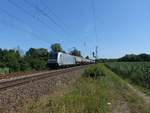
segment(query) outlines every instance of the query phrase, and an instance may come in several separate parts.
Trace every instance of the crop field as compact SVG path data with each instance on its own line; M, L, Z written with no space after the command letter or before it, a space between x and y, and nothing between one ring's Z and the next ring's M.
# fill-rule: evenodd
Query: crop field
M118 62L114 63L106 63L106 66L110 68L113 71L123 78L126 79L130 80L132 82L137 85L141 86L147 89L150 89L150 62Z

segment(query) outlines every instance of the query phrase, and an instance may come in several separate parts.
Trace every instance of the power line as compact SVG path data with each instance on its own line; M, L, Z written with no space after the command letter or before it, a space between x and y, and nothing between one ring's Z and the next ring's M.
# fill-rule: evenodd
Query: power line
M11 0L6 0L15 7L21 10L28 15L34 19L35 19L45 26L46 26L53 31L57 33L53 28L52 30L52 27L48 24L44 23L40 18L38 18L34 15L33 15L28 11L24 8L19 5L13 1Z
M66 23L63 22L61 18L57 15L56 16L55 12L51 9L45 4L43 4L45 8L46 9L58 19L56 20L59 20L67 29L67 27Z
M1 24L6 25L10 27L23 32L31 35L32 37L33 35L33 39L34 37L36 40L38 36L32 32L17 26L11 23L7 22L4 20L0 20L0 22ZM49 44L48 43L44 41L40 38L37 39L39 40L45 43L45 44Z
M93 17L94 29L96 38L96 42L97 45L98 40L98 35L96 23L96 15L95 11L96 13L95 8L95 0L91 0L91 2L92 6L91 4ZM96 45L96 46L95 55L96 53L95 58L96 60L98 57L98 46Z
M4 21L3 20L4 23L2 24L5 24L11 27L13 26L15 29L20 30L27 33L31 35L35 38L44 42L44 43L48 44L47 41L45 41L42 39L36 34L31 31L29 31L26 29L24 29L13 24L10 24ZM0 8L0 11L11 18L14 18L17 22L22 23L24 23L24 21L13 15L8 12L2 8Z
M92 6L91 4L92 8L93 19L94 25L94 29L96 38L96 42L97 42L98 36L96 23L96 19L95 8L95 0L91 0Z
M59 24L50 16L42 9L32 2L30 2L26 0L23 1L28 4L32 7L38 12L44 16L48 19L58 27L63 31L66 33L66 30L63 28L65 27L63 27Z

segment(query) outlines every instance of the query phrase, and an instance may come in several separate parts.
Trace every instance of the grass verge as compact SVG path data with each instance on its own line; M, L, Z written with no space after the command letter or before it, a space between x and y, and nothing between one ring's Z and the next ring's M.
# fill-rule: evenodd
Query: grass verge
M150 113L150 106L146 104L142 98L137 95L135 91L128 87L127 82L123 80L109 69L102 64L98 64L99 69L101 70L96 72L98 73L91 74L94 72L95 68L90 70L90 72L86 70L86 73L83 74L90 74L90 76L84 76L77 80L75 84L69 88L68 87L68 91L65 92L67 93L62 93L58 95L48 96L46 98L42 99L39 101L34 103L27 109L26 113L121 113ZM105 75L106 76L94 77L101 71L103 71L101 75Z
M110 112L108 110L107 102L108 104L107 98L108 92L106 82L106 78L104 77L99 77L95 78L89 77L81 77L71 88L70 87L68 92L66 93L60 96L61 95L55 95L51 97L46 97L46 99L41 99L41 100L37 102L32 104L29 108L26 113L106 113Z

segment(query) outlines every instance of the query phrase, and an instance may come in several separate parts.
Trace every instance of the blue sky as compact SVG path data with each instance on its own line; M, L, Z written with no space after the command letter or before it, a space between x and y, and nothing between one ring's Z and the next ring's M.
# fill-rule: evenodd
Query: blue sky
M88 55L91 56L93 51L95 50L95 46L98 45L99 49L99 57L113 58L120 57L126 54L133 53L137 54L142 53L150 53L150 4L150 0L95 0L95 16L98 38L96 38L94 27L94 18L92 12L92 0L0 0L0 48L14 48L18 46L25 51L29 48L32 47L38 48L42 47L48 49L51 44L56 42L61 43L62 47L67 51L74 47L81 50L84 56Z

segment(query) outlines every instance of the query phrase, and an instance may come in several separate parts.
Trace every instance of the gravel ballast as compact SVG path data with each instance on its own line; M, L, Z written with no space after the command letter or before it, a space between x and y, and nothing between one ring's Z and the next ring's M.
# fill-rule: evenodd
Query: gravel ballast
M34 101L38 100L41 96L46 95L50 93L53 93L54 91L64 87L71 84L72 83L78 78L81 76L82 72L86 66L81 68L80 68L64 73L55 76L51 76L47 78L41 80L33 81L30 82L23 85L14 87L3 91L0 91L0 113L15 113L21 110L21 109L24 105L29 103L30 101Z

